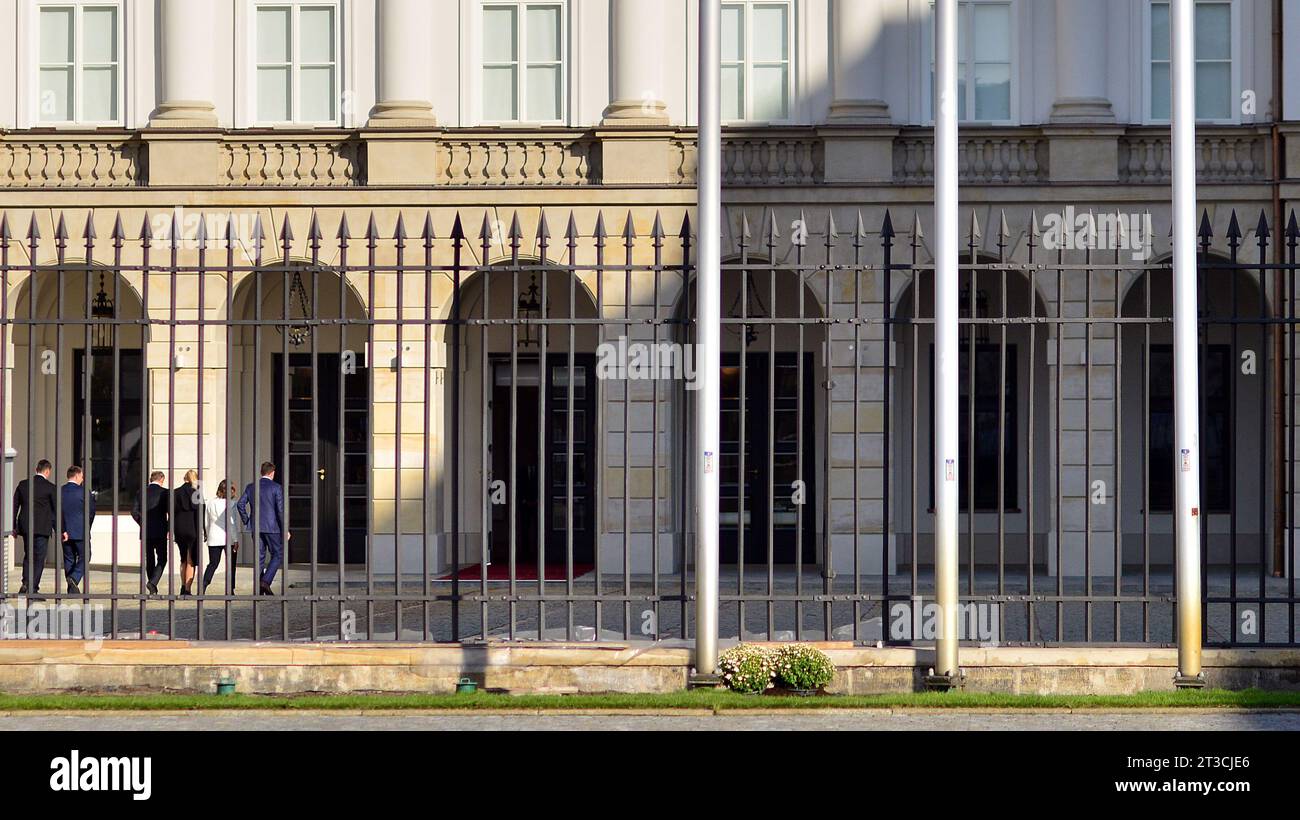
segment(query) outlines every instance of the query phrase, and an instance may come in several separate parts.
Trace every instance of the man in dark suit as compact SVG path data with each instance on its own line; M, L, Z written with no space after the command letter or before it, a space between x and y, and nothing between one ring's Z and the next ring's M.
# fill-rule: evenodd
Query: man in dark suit
M55 501L56 487L50 479L52 472L52 463L42 458L36 465L34 476L18 483L13 500L14 520L14 536L23 539L24 547L21 594L30 592L34 596L39 594L39 587L46 558L49 537L55 532Z
M165 474L161 471L153 471L150 476L150 482L145 491L143 507L138 497L132 512L132 518L142 527L142 539L146 554L147 589L150 594L158 594L157 585L167 565L168 556L169 514L169 492L164 485Z
M64 568L69 593L80 594L80 585L84 577L90 553L90 534L96 512L93 497L89 507L89 519L85 518L86 506L86 495L84 487L84 474L81 467L74 465L67 469L67 482L61 489L61 504Z
M260 590L263 595L273 595L272 583L282 563L283 551L283 539L291 537L284 529L282 519L283 495L280 485L274 481L276 470L274 463L264 462L261 468L261 477L258 482L249 484L235 505L246 531L259 533L260 547L259 560ZM250 504L253 509L250 517Z

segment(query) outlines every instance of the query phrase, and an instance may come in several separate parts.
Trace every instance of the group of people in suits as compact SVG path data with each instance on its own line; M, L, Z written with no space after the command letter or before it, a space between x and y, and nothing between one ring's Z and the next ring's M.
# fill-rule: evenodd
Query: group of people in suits
M196 470L187 470L182 485L170 490L165 486L166 473L154 471L143 495L135 503L131 516L140 525L148 593L155 596L169 559L169 536L176 544L181 560L181 596L190 596L200 563L201 544L207 543L208 557L201 584L206 592L228 546L232 559L237 554L240 531L259 534L259 592L272 596L272 584L283 562L283 544L290 536L282 519L283 491L275 479L275 464L264 462L258 482L249 483L236 501L229 500L233 487L224 479L217 488L215 499L204 499ZM23 540L24 556L20 594L38 595L50 538L55 534L56 487L51 480L52 464L44 458L37 463L34 476L19 483L14 494L14 536ZM80 594L90 554L90 534L96 510L92 496L87 504L83 470L75 465L67 469L67 483L58 491L65 574L69 594ZM234 592L233 563L230 568L228 592Z
M55 509L59 508L62 520L59 530L63 547L63 562L69 593L79 594L89 556L89 534L95 515L94 503L87 505L84 487L84 473L81 467L74 465L69 467L66 474L67 482L58 490L52 480L52 463L44 459L37 463L33 477L19 482L13 499L14 535L24 540L24 555L20 594L38 594L48 549L49 538L55 533ZM61 496L56 506L56 491ZM30 535L32 544L26 544Z

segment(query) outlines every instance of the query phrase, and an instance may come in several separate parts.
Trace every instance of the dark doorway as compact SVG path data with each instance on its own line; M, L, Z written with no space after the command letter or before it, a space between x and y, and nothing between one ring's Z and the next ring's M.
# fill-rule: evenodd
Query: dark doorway
M801 547L803 563L815 564L816 524L814 393L813 354L804 353L801 384L798 353L751 353L746 356L744 378L744 433L741 437L741 370L739 354L727 353L722 357L720 449L720 562L737 564L742 532L745 563L767 564L770 551L773 564L794 564ZM795 481L802 478L804 504L795 504ZM742 483L739 471L743 446L745 475ZM743 517L740 511L740 498L744 500Z
M118 349L118 375L115 386L113 375L114 351L110 348L91 348L89 385L85 376L85 348L74 350L73 460L89 470L90 490L99 513L124 513L130 511L141 487L142 471L141 455L144 378L142 350L136 349ZM87 410L90 418L90 448L86 449L84 421ZM114 408L117 412L117 459L114 459ZM113 488L115 471L118 491L114 499Z
M364 564L366 557L368 499L369 369L360 366L343 375L339 354L319 353L314 386L311 354L290 354L288 374L288 463L277 473L277 480L286 488L291 538L287 549L290 563L310 563L314 536L318 563L338 563L341 536L346 564ZM285 443L284 404L284 354L274 354L274 461L283 456ZM342 474L338 467L342 455ZM340 403L340 385L344 393Z
M595 421L593 412L595 356L575 353L573 374L572 445L573 479L569 485L569 378L568 353L548 355L544 384L540 384L539 357L518 357L513 368L509 356L492 356L491 425L491 477L506 479L506 503L492 505L491 562L506 565L510 558L510 499L513 492L515 516L515 557L517 565L536 565L538 558L538 532L543 527L547 566L565 566L569 539L569 502L572 495L572 540L574 565L594 563L594 489ZM544 424L539 424L538 410L543 388L545 392ZM538 458L541 446L546 455L544 477ZM512 384L514 396L514 437L511 433ZM513 451L515 474L511 481L511 455ZM544 494L540 482L547 482Z

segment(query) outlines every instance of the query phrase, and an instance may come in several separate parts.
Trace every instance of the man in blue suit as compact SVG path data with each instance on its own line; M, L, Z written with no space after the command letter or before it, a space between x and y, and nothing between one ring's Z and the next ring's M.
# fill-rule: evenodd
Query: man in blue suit
M282 519L283 495L280 485L275 482L276 466L268 461L261 465L261 477L257 483L249 483L235 505L246 531L259 533L260 547L259 555L260 591L263 595L273 595L272 583L282 563L283 555L282 533L285 539L291 536L285 530ZM253 511L250 517L250 505Z
M89 537L96 512L93 497L89 507L89 520L85 516L85 503L84 474L81 467L74 465L67 469L67 482L61 489L61 508L64 569L69 594L80 594L79 587L84 577L90 554L90 544Z

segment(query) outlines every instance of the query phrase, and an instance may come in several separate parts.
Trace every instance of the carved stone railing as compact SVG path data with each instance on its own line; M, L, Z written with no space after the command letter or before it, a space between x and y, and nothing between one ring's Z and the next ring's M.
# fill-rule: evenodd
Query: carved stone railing
M146 184L146 152L141 141L127 135L110 137L94 134L26 134L20 136L0 137L0 188L88 188L133 187Z
M1270 149L1268 131L1251 128L1233 127L1201 127L1197 134L1197 175L1199 181L1220 182L1260 182L1270 179L1269 155ZM1170 182L1172 162L1169 128L1132 128L1119 139L1119 177L1121 182L1162 184Z
M252 134L244 132L227 136L219 146L216 184L225 187L274 187L319 188L349 187L365 184L362 142L350 134Z
M824 151L821 137L804 130L762 129L724 132L722 152L722 166L723 184L729 186L794 186L818 184L824 179Z
M579 186L600 182L597 143L587 132L538 130L512 132L484 129L448 131L437 143L435 177L439 184L451 186Z
M1030 184L1046 181L1049 173L1049 142L1039 130L1019 128L963 130L959 138L959 172L961 182L971 184ZM903 184L927 184L933 182L934 168L933 132L929 129L906 129L894 142L894 181Z

